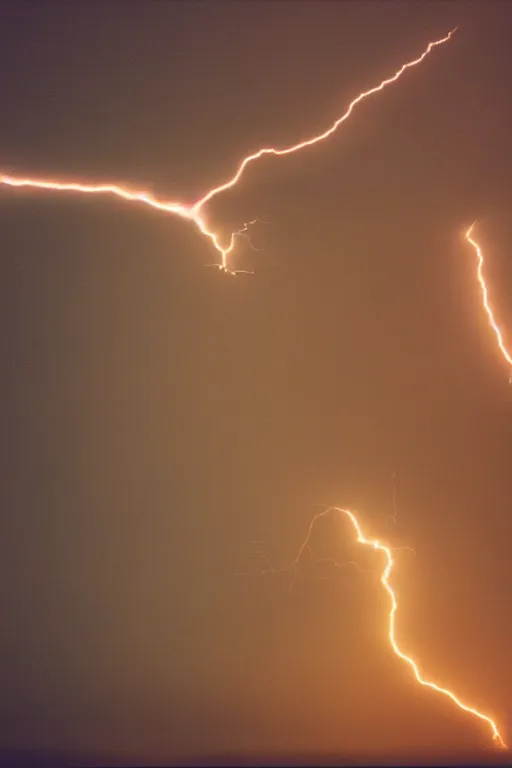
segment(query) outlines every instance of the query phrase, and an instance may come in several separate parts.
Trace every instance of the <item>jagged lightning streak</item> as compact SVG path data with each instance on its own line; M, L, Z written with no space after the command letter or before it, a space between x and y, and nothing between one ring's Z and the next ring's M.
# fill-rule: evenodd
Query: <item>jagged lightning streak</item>
M227 272L232 272L228 267L228 257L234 247L237 235L243 235L247 230L247 226L231 235L228 243L223 245L217 232L209 228L202 214L203 207L217 195L235 186L250 163L265 155L280 156L293 153L327 139L351 114L355 106L369 96L380 91L400 78L404 71L420 63L434 47L447 42L455 32L456 28L442 38L430 43L419 57L405 64L391 77L384 80L378 85L362 93L353 100L344 114L339 118L324 132L285 149L265 148L247 156L242 160L235 174L227 181L209 191L193 205L176 202L167 202L156 199L149 191L133 191L115 184L90 185L73 182L63 182L16 177L9 175L0 175L0 183L12 187L21 187L90 194L109 194L126 200L143 204L164 212L179 216L193 222L204 236L208 238L221 257L219 267ZM347 510L338 510L348 515L356 531L358 542L386 553L386 566L381 577L381 581L391 599L392 606L389 616L389 639L395 654L410 665L418 682L448 696L462 709L485 721L491 726L494 738L504 747L504 743L494 722L489 718L476 710L466 706L451 692L423 679L415 662L401 651L396 642L394 621L397 608L396 598L389 582L393 561L391 550L376 540L367 539L363 534L355 516ZM295 569L308 543L313 523L294 565ZM511 364L511 360L503 346L498 329L493 322L502 350ZM486 308L492 322L492 315L486 302Z
M256 159L268 154L279 156L290 154L323 141L333 134L341 124L347 120L356 105L369 96L381 91L388 85L398 80L404 71L420 63L430 52L433 48L447 42L459 27L455 27L444 38L431 42L419 57L405 64L392 76L382 81L379 85L361 93L352 101L344 114L339 118L324 132L294 145L283 149L264 148L244 158L232 178L205 194L194 206L195 210L200 211L202 206L218 194L234 186L238 182L247 166Z
M477 257L477 278L481 289L483 306L488 318L488 321L495 334L499 348L505 360L512 369L512 358L504 343L501 331L496 321L489 301L488 290L483 274L484 259L482 250L480 246L472 236L472 232L476 222L474 222L468 229L465 234L465 238L474 247Z
M156 199L151 192L130 190L126 187L115 184L86 184L79 182L66 182L28 178L20 178L5 174L0 176L0 183L11 187L39 189L62 192L72 192L84 194L94 194L115 196L127 201L141 203L157 210L179 216L194 222L204 236L210 239L215 249L222 255L222 266L226 268L227 256L234 244L237 232L232 233L229 245L226 249L220 244L218 235L214 232L209 230L199 212L194 212L193 207L183 203L166 201Z
M0 183L13 187L26 187L58 191L91 194L110 194L129 201L145 204L155 209L193 221L203 235L208 238L220 256L220 269L234 274L228 267L228 258L235 245L237 232L232 233L227 244L222 244L219 233L209 228L202 214L202 209L215 196L236 185L245 169L253 161L267 154L279 156L293 153L327 139L351 114L355 106L369 96L381 91L388 85L396 81L408 69L420 63L430 52L435 47L447 42L458 28L454 28L444 37L430 43L419 57L406 63L391 77L384 80L378 85L360 94L352 101L344 114L334 122L329 129L311 138L284 149L264 148L245 157L241 162L234 176L222 184L209 190L205 195L192 205L176 202L166 202L158 200L148 191L131 191L127 188L114 184L89 185L75 182L64 182L26 178L19 178L9 175L0 175Z
M287 567L280 569L269 569L265 572L272 572L279 573L290 569L294 575L293 581L302 556L309 547L309 541L314 527L318 519L334 512L345 515L350 521L355 532L357 542L385 554L385 566L381 574L380 580L390 600L391 606L388 616L388 639L394 653L399 658L411 668L415 678L419 684L447 697L453 701L458 708L487 723L491 731L493 740L504 749L508 749L494 720L476 709L462 702L452 691L424 678L416 661L402 651L396 639L395 620L398 605L396 596L390 582L390 578L394 563L392 548L383 544L377 539L369 538L365 535L355 514L349 510L336 507L329 507L314 516L310 524L305 538L294 561Z

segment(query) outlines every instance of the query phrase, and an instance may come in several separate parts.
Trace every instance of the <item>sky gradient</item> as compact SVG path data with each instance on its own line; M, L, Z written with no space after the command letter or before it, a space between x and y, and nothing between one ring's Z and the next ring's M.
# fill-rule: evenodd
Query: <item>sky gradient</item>
M510 521L512 398L507 371L481 308L474 253L462 236L473 219L485 253L489 291L505 337L512 340L510 186L512 110L509 95L511 13L506 4L448 3L164 3L77 7L20 3L0 10L1 172L94 182L113 181L150 189L159 196L191 202L231 173L244 155L265 145L286 146L327 127L359 92L373 86L457 25L457 35L389 88L361 105L329 141L295 156L257 161L238 187L213 201L208 215L227 232L258 216L265 221L251 231L257 254L241 244L235 265L256 275L232 278L206 267L216 256L194 227L179 219L115 201L0 188L3 274L1 289L3 496L1 521L3 634L0 747L136 755L144 761L227 751L358 754L469 752L489 745L489 731L448 702L418 687L386 643L387 602L377 575L348 569L326 574L306 562L292 591L257 573L262 561L250 556L254 540L276 567L294 559L314 512L322 502L356 509L367 527L393 544L415 547L398 555L395 582L400 605L396 634L426 673L498 720L507 738L511 707ZM318 551L375 568L375 559L353 545L353 531L322 523L318 532ZM398 525L390 524L395 473Z

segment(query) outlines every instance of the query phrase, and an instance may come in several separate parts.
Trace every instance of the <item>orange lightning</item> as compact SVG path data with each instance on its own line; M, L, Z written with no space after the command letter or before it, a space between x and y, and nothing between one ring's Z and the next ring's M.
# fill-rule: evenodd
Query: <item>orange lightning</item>
M166 202L158 200L148 191L133 191L115 184L106 184L90 185L72 182L67 183L55 181L13 177L9 175L0 175L0 183L14 187L27 187L47 190L93 194L107 194L119 197L125 200L144 204L161 211L193 221L203 235L208 238L220 256L219 269L234 274L228 267L228 256L233 250L238 232L232 233L227 244L221 244L219 234L213 230L209 229L205 220L201 214L204 205L216 195L236 185L247 165L265 154L286 155L320 142L329 137L350 115L355 106L369 96L382 90L388 85L398 80L404 71L420 63L430 52L435 47L448 41L457 29L455 28L444 37L430 43L419 57L405 64L391 77L384 80L378 85L362 93L353 100L344 114L334 122L330 128L310 139L284 149L264 148L244 158L241 162L235 175L226 182L210 190L193 205L175 202Z
M284 149L264 148L245 157L240 163L236 172L229 180L210 190L193 205L158 200L148 191L131 191L127 188L114 184L89 185L80 183L20 178L7 175L0 175L0 183L12 187L24 187L47 190L91 194L104 194L118 197L131 202L139 203L193 222L204 236L209 239L215 249L220 255L220 262L217 266L224 271L231 272L228 267L228 258L234 247L237 235L243 235L247 230L247 224L242 230L232 233L228 243L222 244L220 234L209 228L202 214L203 208L212 198L236 185L249 164L265 155L280 156L293 153L321 142L333 134L341 124L347 120L356 106L366 98L380 91L399 79L406 70L420 63L433 48L447 42L457 29L454 29L441 39L431 42L419 57L403 65L395 74L369 90L363 92L352 101L344 114L325 131L311 138ZM486 722L492 730L493 739L504 748L504 742L493 719L462 703L452 692L424 679L415 661L400 650L395 638L395 615L398 608L395 594L390 584L389 579L394 563L391 549L377 541L365 537L354 514L347 510L338 510L349 517L355 530L358 542L385 553L386 564L381 576L381 581L391 601L388 637L394 653L410 666L418 682L448 697L461 709ZM485 308L507 361L512 365L512 360L504 347L499 330L494 322L487 300L487 292L481 273L483 259L479 247L470 237L471 227L465 235L476 249L479 257L479 279L483 290ZM306 538L292 567L296 568L303 553L309 545L309 539L313 525L320 515L327 514L323 512L314 517Z
M236 233L232 233L229 245L226 249L220 244L218 235L214 232L209 230L204 220L198 211L194 211L192 207L182 203L158 200L148 191L133 191L115 184L96 184L90 185L77 182L64 182L15 177L8 175L1 175L0 183L13 187L25 187L55 191L74 192L85 194L106 194L121 198L127 201L144 204L160 211L176 215L194 222L204 236L209 238L215 248L221 255L222 261L219 266L228 271L226 264L228 254L234 245Z
M414 676L418 683L439 693L451 699L458 707L487 724L491 731L493 740L503 749L508 749L494 720L476 709L462 702L452 691L424 678L416 661L401 650L396 640L395 621L398 605L396 596L390 582L390 578L394 563L392 549L379 541L365 536L355 514L349 510L336 507L330 507L325 510L316 514L311 522L306 536L293 563L285 569L268 569L263 573L291 571L295 574L301 558L304 553L309 547L309 542L314 525L319 518L333 512L342 513L348 517L355 531L357 542L385 554L385 566L382 572L380 580L391 602L391 606L388 616L388 639L395 655L403 661L412 669ZM349 564L332 562L336 566Z
M472 237L472 231L476 223L475 221L465 233L465 238L474 248L476 252L478 261L477 274L477 278L481 289L483 306L488 318L489 323L495 334L501 352L508 364L512 367L512 358L505 346L501 332L495 320L493 312L489 302L488 291L483 274L484 259L481 247Z
M264 155L269 154L280 156L290 154L323 141L333 134L337 129L350 115L355 106L369 96L382 90L388 85L398 80L405 70L419 64L430 52L433 48L448 41L458 28L454 27L445 37L430 43L419 57L405 64L391 77L384 80L378 85L360 94L352 101L344 114L339 118L324 132L311 138L284 149L264 148L244 158L241 162L235 174L231 179L206 193L194 206L195 210L199 211L204 204L221 192L233 187L239 180L248 164Z

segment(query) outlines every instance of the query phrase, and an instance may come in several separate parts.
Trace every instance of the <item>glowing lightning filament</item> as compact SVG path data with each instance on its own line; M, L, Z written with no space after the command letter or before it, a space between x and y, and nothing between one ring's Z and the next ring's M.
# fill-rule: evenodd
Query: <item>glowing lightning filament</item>
M194 209L199 211L203 205L219 193L232 187L237 183L248 164L264 155L271 154L277 156L290 154L323 141L333 134L341 124L347 120L355 106L369 96L381 91L388 85L398 80L405 70L419 64L430 52L433 48L446 42L450 39L457 29L457 26L444 37L429 44L422 54L417 58L405 64L391 77L384 80L378 85L358 95L349 105L345 113L333 123L331 127L320 134L284 149L264 148L244 158L232 178L226 182L211 190L195 204Z
M20 178L9 175L0 175L0 183L12 187L25 187L37 189L88 194L105 194L147 206L163 212L178 216L194 223L201 233L208 238L220 256L219 267L229 273L228 258L234 247L237 236L244 236L247 231L247 225L237 232L232 233L227 243L222 244L220 234L209 228L202 214L203 208L212 198L236 185L249 164L265 155L284 156L321 142L333 134L341 124L347 120L356 106L366 98L380 91L399 79L406 70L422 62L432 49L448 41L457 29L454 29L441 39L431 42L419 57L405 64L391 77L384 80L378 85L358 95L349 105L344 114L322 133L284 149L264 148L245 157L240 163L236 172L229 180L210 190L193 205L156 199L151 192L143 191L132 191L116 184L101 184L91 185L80 183ZM494 740L504 747L504 742L493 719L464 704L450 691L424 679L415 661L400 650L395 638L395 615L397 608L396 597L389 580L393 565L392 550L376 540L366 538L354 514L347 510L336 510L348 516L355 530L358 542L385 553L386 564L381 576L381 581L391 601L388 637L394 653L410 666L418 682L448 697L461 709L486 722L491 728ZM512 359L504 346L500 332L494 320L487 298L487 291L482 274L483 259L479 245L470 237L471 227L466 234L468 241L475 247L479 259L478 276L482 290L485 309L496 334L500 348L508 363L512 366ZM320 515L316 515L310 527L307 536L292 567L296 568L302 554L309 545L309 539L313 524Z
M454 29L441 39L430 43L419 57L403 65L394 75L367 91L363 92L352 101L344 114L334 122L329 129L312 138L285 149L264 148L244 158L241 162L235 175L228 181L210 190L192 206L176 202L165 202L157 200L149 191L133 191L115 184L86 185L81 183L19 178L8 175L0 175L0 183L13 187L26 187L49 190L90 194L110 194L126 200L144 204L161 211L193 221L203 235L208 238L221 257L220 268L227 272L231 272L227 265L228 257L235 245L237 232L232 233L227 244L221 244L219 234L213 230L209 229L201 213L202 209L207 202L220 193L236 185L247 165L266 154L281 155L289 154L322 141L330 136L350 115L355 106L369 96L384 89L388 85L398 80L404 71L420 63L430 52L435 47L447 42L457 29Z
M483 274L484 257L481 248L471 235L476 222L474 222L465 233L465 238L474 248L476 252L478 261L477 274L477 278L481 289L483 306L488 318L489 323L495 334L499 348L508 365L512 368L512 358L505 345L499 328L494 317L493 311L489 302L488 291Z
M382 572L380 580L391 602L391 606L388 616L388 638L394 654L408 665L412 670L415 678L420 685L431 689L451 699L458 708L487 723L491 730L493 739L500 747L507 749L506 745L494 720L476 709L462 702L452 691L424 678L415 660L404 653L400 648L396 640L395 621L398 605L396 596L390 582L390 578L394 563L392 549L379 541L365 536L355 514L349 510L336 507L331 507L321 512L316 514L311 522L306 536L293 563L287 568L277 570L269 568L266 573L290 570L295 574L301 558L304 553L309 547L309 541L316 521L321 517L333 512L338 512L347 516L355 530L357 542L385 554L385 566ZM333 565L345 565L345 563L339 564L333 561Z

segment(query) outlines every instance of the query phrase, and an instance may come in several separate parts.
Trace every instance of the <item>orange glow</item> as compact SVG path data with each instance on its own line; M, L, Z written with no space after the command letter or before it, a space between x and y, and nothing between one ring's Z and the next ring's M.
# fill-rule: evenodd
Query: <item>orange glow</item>
M179 216L194 222L202 234L208 238L220 256L219 268L232 274L236 273L228 268L228 257L234 247L237 235L247 231L245 227L241 231L232 233L227 245L221 245L219 233L209 229L201 213L202 209L207 202L220 193L236 185L247 165L266 154L281 155L289 154L322 141L330 136L350 115L355 106L369 96L384 89L388 85L398 80L405 70L420 63L434 47L448 41L456 30L454 29L443 38L430 43L419 57L405 64L392 76L371 89L362 93L353 100L344 114L334 122L330 128L312 138L285 149L264 148L253 154L246 156L241 162L235 175L228 181L210 190L192 206L177 202L166 202L157 200L149 191L133 191L115 184L104 184L90 185L74 182L64 182L26 178L19 178L8 175L0 175L0 183L13 187L26 187L56 191L114 195L125 200L144 204L161 211Z
M385 566L381 574L380 580L390 600L391 606L388 616L388 639L395 655L411 667L415 678L420 685L431 689L451 699L460 709L485 722L490 728L493 740L502 748L508 749L495 722L488 716L462 702L452 691L424 678L415 660L404 653L400 648L396 640L395 618L398 605L395 593L390 583L390 578L394 563L392 549L379 541L365 536L355 514L349 510L336 507L330 507L325 510L316 514L311 522L306 536L293 563L289 567L281 569L267 569L264 573L291 571L295 575L301 557L308 547L314 525L319 518L334 512L342 513L348 517L356 533L357 542L385 554ZM351 563L337 563L333 561L333 565L344 566Z
M234 248L237 236L246 236L248 224L238 231L231 233L228 243L221 244L221 235L208 226L202 212L205 205L217 195L235 186L249 164L265 155L281 156L294 153L328 139L350 116L355 107L366 98L383 90L389 85L397 81L406 70L420 64L433 48L448 41L457 30L453 29L445 37L430 43L419 57L403 65L393 76L381 81L379 85L361 93L350 103L346 111L324 132L284 149L264 148L246 156L240 163L234 175L227 181L211 189L191 206L184 203L158 200L149 191L138 191L114 184L88 184L16 177L9 175L0 175L0 184L12 187L85 194L109 195L140 204L177 216L194 223L199 230L211 243L220 256L219 269L234 274L228 267L228 258ZM418 683L448 697L461 709L487 723L491 730L493 739L503 748L505 744L494 721L489 717L461 702L453 692L423 678L415 661L400 650L395 638L395 615L398 607L395 594L389 580L394 563L391 549L376 540L366 538L354 514L350 511L332 508L347 515L353 526L359 543L385 553L385 566L380 580L390 599L388 639L395 655L410 666ZM470 236L472 227L466 233L467 240L475 247L479 259L478 278L482 289L484 304L490 323L496 334L500 348L508 363L512 366L512 360L504 346L499 329L494 321L487 297L487 291L482 275L483 258L479 246ZM304 551L309 545L309 540L313 525L320 516L325 515L325 511L314 517L305 540L292 567L294 572Z
M483 306L488 318L489 323L495 334L501 352L507 363L512 367L512 359L510 354L506 348L503 340L501 332L495 320L493 312L489 302L488 291L483 275L483 271L484 259L481 247L472 237L472 231L476 222L474 222L465 233L465 238L474 248L476 252L478 261L477 274L477 278L481 289Z

